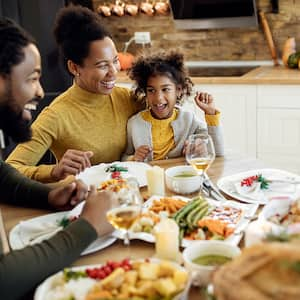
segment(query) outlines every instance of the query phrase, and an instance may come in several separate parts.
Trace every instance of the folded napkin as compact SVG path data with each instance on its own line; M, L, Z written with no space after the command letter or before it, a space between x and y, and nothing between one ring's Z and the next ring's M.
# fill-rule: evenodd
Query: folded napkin
M53 236L54 235L59 231L63 229L63 227L58 225L58 223L54 221L54 222L49 221L45 222L46 221L38 222L33 222L29 220L30 221L21 221L19 224L19 237L22 242L24 246L31 245L38 243Z
M233 182L233 185L235 189L236 193L237 193L241 196L244 197L261 202L266 202L267 199L266 199L264 191L260 188L260 182L254 183L250 186L241 186L241 182L239 181L237 182Z
M261 189L261 182L253 182L251 186L241 185L241 179L232 183L236 193L245 198L258 201L262 203L266 203L273 197L288 197L295 198L297 193L297 185L288 182L272 181L268 182L268 189Z

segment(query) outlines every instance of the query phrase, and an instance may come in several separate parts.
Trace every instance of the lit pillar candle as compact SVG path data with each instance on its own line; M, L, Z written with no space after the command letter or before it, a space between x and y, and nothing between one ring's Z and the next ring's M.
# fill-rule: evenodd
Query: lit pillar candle
M165 259L169 260L178 261L179 257L179 228L177 224L173 219L166 218L163 219L155 226L154 231L156 242L155 246L156 250L156 257L160 259Z
M164 169L157 166L155 166L146 171L147 180L148 188L148 193L151 195L159 195L163 196L165 193L164 171Z

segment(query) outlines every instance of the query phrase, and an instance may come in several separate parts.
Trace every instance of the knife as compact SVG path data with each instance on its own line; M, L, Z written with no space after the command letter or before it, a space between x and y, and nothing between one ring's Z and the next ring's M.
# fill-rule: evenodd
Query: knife
M221 202L227 201L227 200L212 183L207 175L205 175L205 178L203 182L203 191L210 197L218 201L223 201Z

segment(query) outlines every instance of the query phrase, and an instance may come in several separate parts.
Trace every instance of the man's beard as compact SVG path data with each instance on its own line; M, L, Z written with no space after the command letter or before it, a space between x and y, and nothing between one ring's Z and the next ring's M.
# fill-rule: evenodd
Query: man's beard
M19 143L25 142L31 139L32 134L29 121L23 119L22 115L23 111L17 112L15 111L14 106L17 107L17 101L13 97L10 84L7 88L5 94L1 95L0 104L0 129L2 129L6 135L10 136L14 142Z

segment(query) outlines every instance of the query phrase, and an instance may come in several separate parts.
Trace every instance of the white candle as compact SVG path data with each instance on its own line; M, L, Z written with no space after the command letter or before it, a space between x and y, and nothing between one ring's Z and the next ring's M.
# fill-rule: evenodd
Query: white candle
M160 221L154 228L156 243L156 257L160 259L164 259L176 261L179 259L179 228L177 224L173 219L165 218Z
M150 169L147 170L146 173L148 189L148 193L151 195L159 195L163 196L165 193L164 171L164 169L157 166L155 166Z

